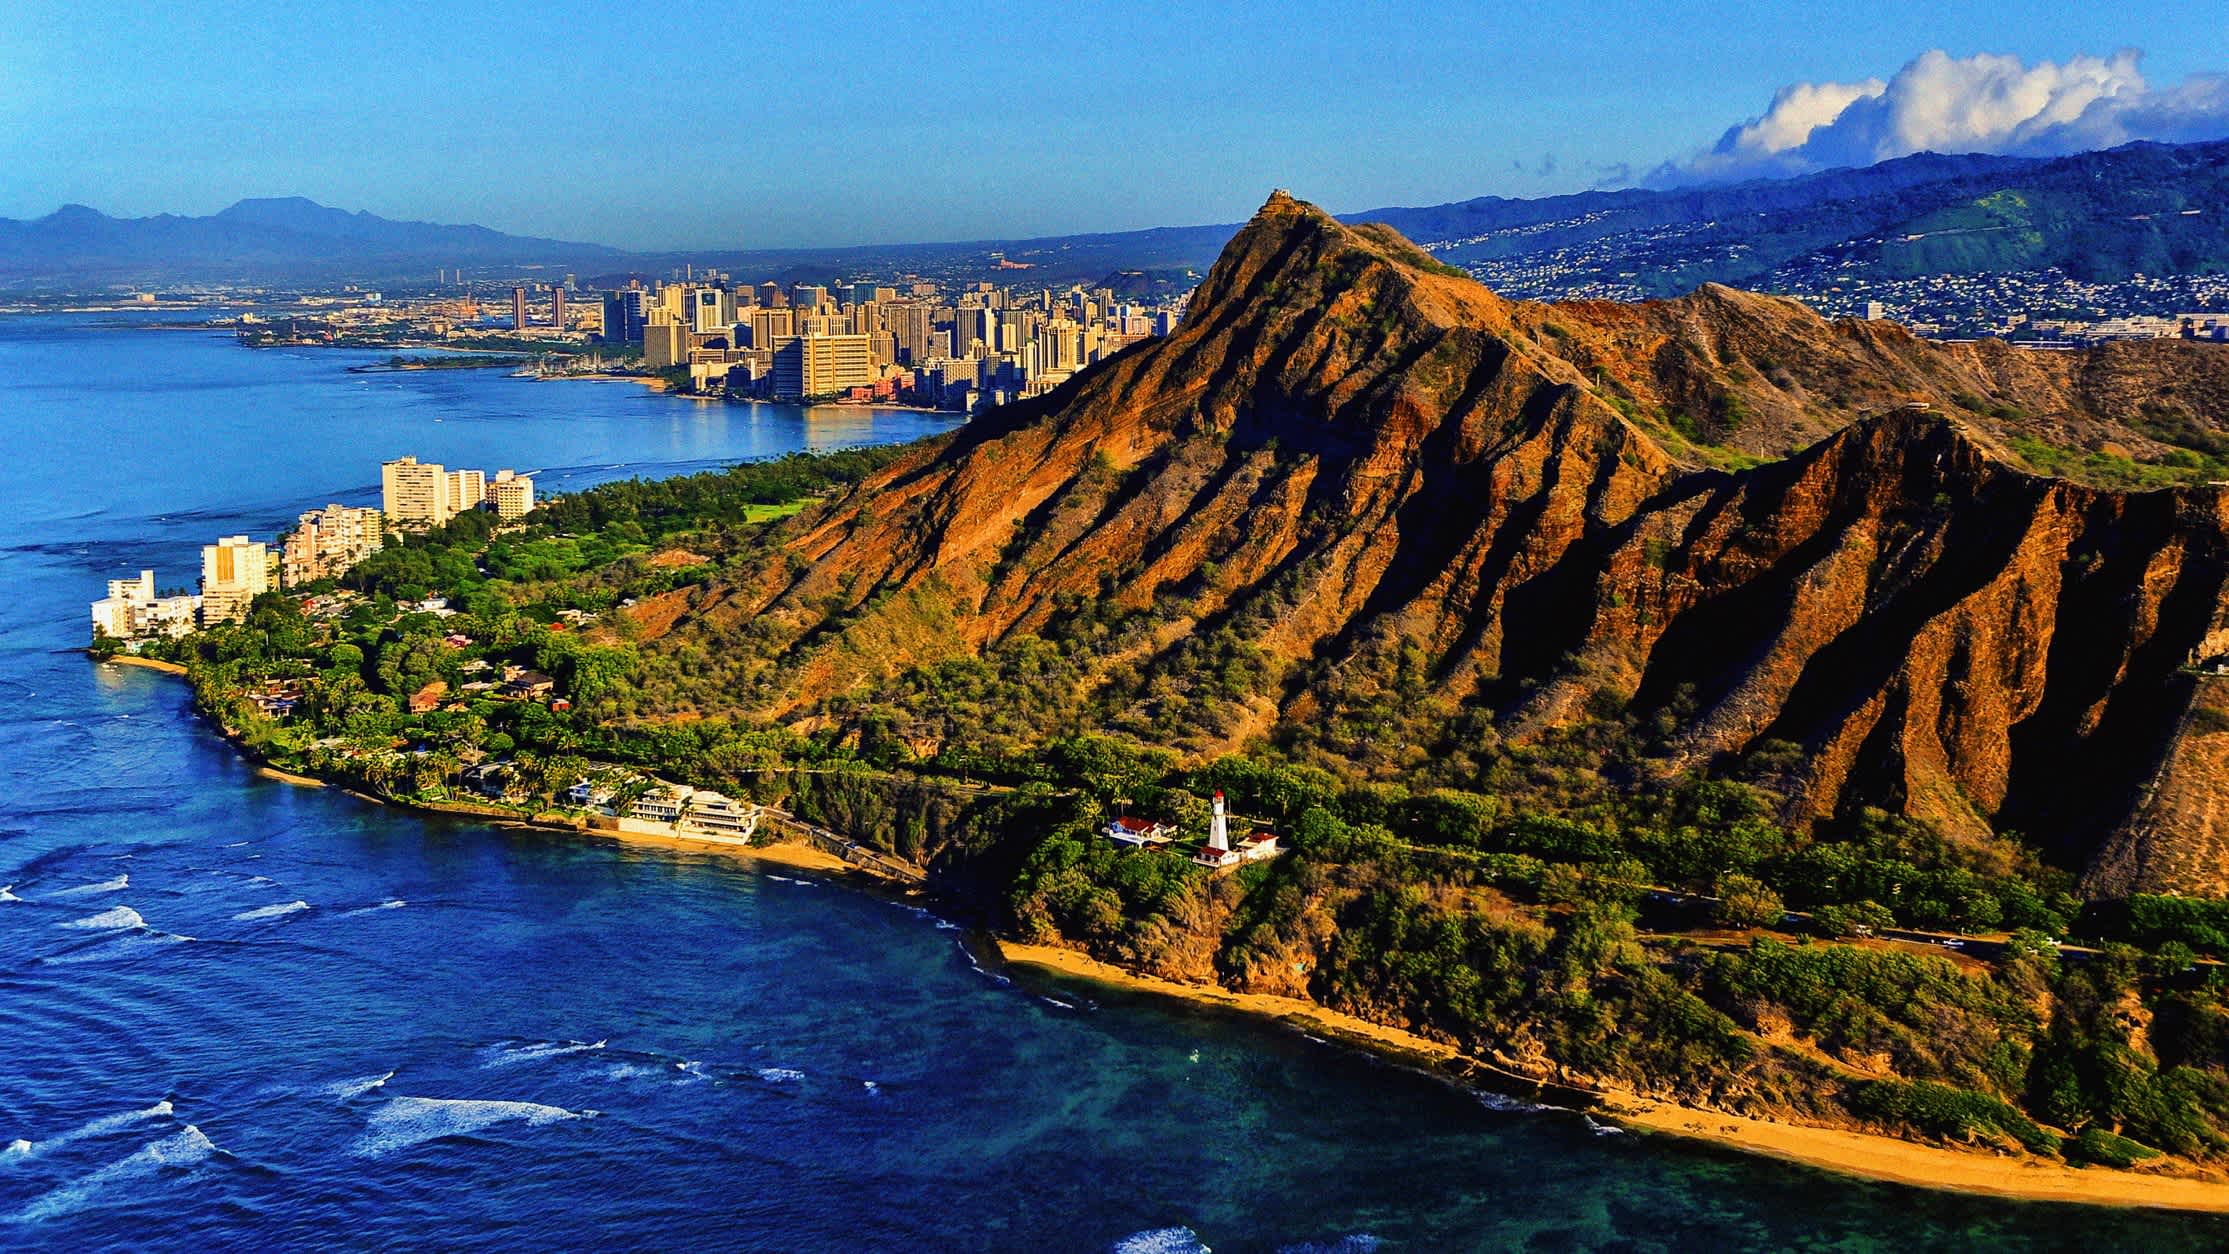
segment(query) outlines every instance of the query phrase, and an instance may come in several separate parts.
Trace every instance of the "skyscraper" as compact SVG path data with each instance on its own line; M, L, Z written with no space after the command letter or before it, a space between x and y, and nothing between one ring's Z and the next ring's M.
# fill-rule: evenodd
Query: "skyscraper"
M399 527L420 529L445 524L454 513L449 496L450 481L442 464L419 462L414 455L382 463L383 512L389 521Z
M269 590L269 569L265 544L242 535L226 537L202 549L203 562L201 611L204 625L241 621L255 597Z
M563 286L552 287L552 327L561 333L566 326L565 291Z
M526 289L522 286L515 286L512 291L513 322L514 330L522 332L527 329L528 323L526 300Z
M508 469L498 471L488 486L488 493L498 518L508 520L522 517L534 508L532 477L519 475Z
M459 469L448 473L448 496L451 515L479 507L486 498L484 471L473 469Z

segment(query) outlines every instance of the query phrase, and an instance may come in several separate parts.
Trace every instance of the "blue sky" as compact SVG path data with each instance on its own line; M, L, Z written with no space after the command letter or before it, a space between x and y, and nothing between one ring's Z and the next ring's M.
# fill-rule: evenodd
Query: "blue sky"
M74 200L120 215L213 211L242 196L299 194L342 207L639 247L741 247L984 238L1239 220L1275 185L1337 210L1570 191L1694 159L1792 85L1888 81L1926 50L2054 63L2141 49L2141 77L2157 90L2229 68L2229 24L2215 5L1836 3L1683 6L1631 3L1320 5L1096 4L654 5L523 3L326 6L239 3L112 4L9 0L0 27L0 216L32 217Z

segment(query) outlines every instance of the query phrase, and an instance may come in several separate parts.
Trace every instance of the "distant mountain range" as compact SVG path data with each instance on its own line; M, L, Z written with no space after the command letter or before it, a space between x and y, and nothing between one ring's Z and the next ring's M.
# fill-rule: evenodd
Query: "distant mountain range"
M1340 216L1343 222L1385 222L1447 261L1529 296L1580 294L1671 296L1710 282L1783 291L1825 271L1851 280L2059 268L2084 280L2229 271L2229 141L2186 145L2143 144L2055 159L1919 154L1865 168L1699 189L1597 191L1537 199L1488 197L1427 207L1388 207ZM33 221L0 219L0 286L19 288L193 282L389 281L427 277L438 267L548 267L592 275L661 274L684 261L777 281L919 274L942 279L1001 278L1060 284L1104 281L1139 295L1191 286L1240 228L1227 224L1027 239L813 249L632 253L602 245L513 236L484 227L405 222L285 198L244 201L211 216L116 219L76 204Z
M118 219L82 205L69 205L36 220L0 219L0 284L19 287L94 284L205 282L289 282L345 279L378 282L402 276L431 276L438 266L611 265L626 254L601 245L513 236L481 226L394 221L374 214L330 208L300 197L243 200L215 214L196 218L169 214L134 219Z

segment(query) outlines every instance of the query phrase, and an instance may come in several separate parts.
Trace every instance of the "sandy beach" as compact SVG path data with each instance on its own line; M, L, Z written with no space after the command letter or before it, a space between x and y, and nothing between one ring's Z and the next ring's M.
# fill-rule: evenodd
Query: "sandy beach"
M694 851L722 852L755 862L776 864L831 877L866 877L869 873L812 845L800 842L766 845L740 844L725 840L707 840L619 830L586 829L580 834L628 843Z
M2096 1168L2078 1168L2036 1158L1932 1146L1862 1132L1782 1123L1663 1103L1616 1093L1596 1093L1590 1112L1637 1131L1690 1138L1868 1179L2025 1200L2229 1213L2229 1180ZM1135 974L1068 949L1001 941L998 952L1009 965L1126 990L1152 993L1275 1019L1329 1040L1417 1061L1452 1079L1463 1074L1503 1076L1521 1086L1532 1083L1464 1055L1451 1046L1292 998L1238 993Z
M1623 1093L1591 1092L1589 1112L1641 1132L1686 1137L1863 1178L2025 1200L2229 1213L2229 1178L2171 1175L2149 1171L2075 1167L2038 1158L1934 1146L1850 1130L1791 1124L1660 1102ZM1073 950L994 939L1001 960L1014 967L1263 1016L1344 1045L1404 1059L1458 1083L1467 1077L1490 1080L1497 1089L1551 1087L1411 1032L1377 1024L1300 999L1185 984L1128 971ZM669 848L717 851L869 886L903 886L805 842L750 846L729 838L696 838L491 815L474 807L431 804L414 807L541 829ZM259 764L260 774L301 787L328 787L320 780ZM112 661L179 674L185 669L172 663L120 655ZM374 804L396 804L366 796Z
M125 653L119 653L105 660L114 664L149 669L177 675L184 675L188 672L183 665L163 660L142 657Z

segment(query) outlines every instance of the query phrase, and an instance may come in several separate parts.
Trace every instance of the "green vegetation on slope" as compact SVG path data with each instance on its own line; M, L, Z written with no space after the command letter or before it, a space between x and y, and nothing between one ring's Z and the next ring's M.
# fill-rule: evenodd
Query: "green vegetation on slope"
M2212 1160L2229 1140L2229 980L2197 955L2229 951L2229 906L2156 897L2082 910L2063 874L2005 843L1979 848L1875 811L1804 834L1775 823L1770 745L1733 777L1656 780L1637 769L1678 721L1638 720L1610 693L1567 730L1523 749L1498 743L1487 713L1439 710L1419 658L1394 650L1336 677L1341 698L1306 736L1228 753L1222 716L1289 677L1249 643L1260 626L1232 621L1183 636L1149 690L1082 682L1094 660L1149 644L1186 614L1181 594L1147 611L1075 599L1041 633L1012 635L973 656L895 673L788 727L735 718L643 721L736 673L714 656L645 658L628 602L691 597L791 533L778 518L889 463L889 450L785 460L659 483L616 483L553 501L520 527L474 515L366 561L311 615L289 596L262 597L246 622L178 643L201 705L263 757L405 800L451 798L467 765L506 762L528 811L606 762L781 804L922 865L1001 927L1154 972L1288 994L1432 1035L1541 1075L1715 1105L2131 1165L2165 1152ZM1291 848L1284 857L1216 876L1188 861L1215 792ZM1893 925L2011 936L1989 963L1878 939ZM1117 851L1096 830L1116 810L1172 820L1182 834L1177 852ZM548 674L556 691L521 699L493 683L516 667ZM2096 957L2062 957L2051 936L2114 941ZM777 647L744 624L732 648ZM933 629L936 605L907 610Z

